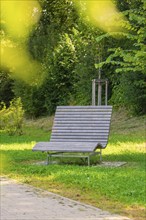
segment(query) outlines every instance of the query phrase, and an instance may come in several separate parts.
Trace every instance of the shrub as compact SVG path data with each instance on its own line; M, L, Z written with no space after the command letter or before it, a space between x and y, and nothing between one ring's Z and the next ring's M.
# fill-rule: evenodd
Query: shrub
M0 112L0 130L8 132L9 135L19 134L20 135L22 134L23 120L24 116L24 112L21 101L21 98L14 98L10 103L9 109L8 107L7 109L5 103L2 102L1 105L2 106Z

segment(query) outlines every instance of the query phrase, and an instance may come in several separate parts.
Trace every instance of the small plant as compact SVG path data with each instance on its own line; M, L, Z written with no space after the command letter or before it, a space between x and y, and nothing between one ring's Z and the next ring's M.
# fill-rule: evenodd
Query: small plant
M19 134L20 136L22 133L23 121L24 115L24 111L22 105L21 98L14 98L10 103L10 105L7 109L5 103L1 103L0 118L0 130L8 132L9 135Z

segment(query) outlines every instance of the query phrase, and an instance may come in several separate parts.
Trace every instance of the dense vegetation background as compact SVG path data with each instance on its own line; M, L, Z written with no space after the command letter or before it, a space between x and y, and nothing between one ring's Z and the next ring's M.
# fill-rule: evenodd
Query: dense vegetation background
M40 0L42 11L41 17L27 41L27 46L33 58L41 63L42 69L41 75L45 76L43 83L27 83L24 81L13 77L11 73L11 69L1 68L0 75L0 101L6 102L7 107L12 99L20 96L27 116L36 117L44 115L52 115L57 105L90 105L91 101L92 79L98 78L98 69L101 68L101 77L109 79L109 103L115 106L125 106L131 112L138 115L146 113L146 23L146 2L143 0L124 0L122 1L116 0L117 7L127 18L130 24L129 30L121 33L117 33L118 37L114 37L107 33L88 23L88 18L83 12L85 7L79 12L73 2L68 0ZM9 35L2 24L3 35ZM80 4L83 4L81 0Z

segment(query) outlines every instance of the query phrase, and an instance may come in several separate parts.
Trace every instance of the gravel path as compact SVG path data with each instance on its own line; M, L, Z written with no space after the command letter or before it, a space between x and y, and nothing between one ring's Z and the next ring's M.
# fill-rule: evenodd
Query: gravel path
M120 216L118 215L114 215L108 212L73 200L57 195L53 193L29 186L25 184L21 184L9 179L4 177L0 177L1 183L1 195L0 206L1 204L0 220L129 220L129 218Z

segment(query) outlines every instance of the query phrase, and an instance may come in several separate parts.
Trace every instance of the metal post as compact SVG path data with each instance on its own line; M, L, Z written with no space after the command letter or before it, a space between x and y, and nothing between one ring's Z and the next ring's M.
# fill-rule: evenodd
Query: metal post
M95 106L96 104L96 97L95 99L96 95L96 80L94 78L92 81L92 105Z
M48 166L49 162L49 153L47 153L47 159L46 163Z
M90 156L87 157L88 161L88 166L90 166Z
M102 84L100 80L98 80L98 105L101 105L101 101L102 93Z
M108 80L105 80L105 105L107 105L108 99Z
M102 149L100 149L100 162L102 162Z
M51 156L48 152L47 154L47 165L49 165L51 161Z
M108 103L108 80L106 79L93 79L92 82L92 105L95 106L96 104L96 85L98 85L98 100L97 105L102 105L102 86L105 85L105 105L109 104Z

